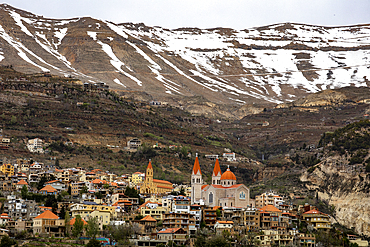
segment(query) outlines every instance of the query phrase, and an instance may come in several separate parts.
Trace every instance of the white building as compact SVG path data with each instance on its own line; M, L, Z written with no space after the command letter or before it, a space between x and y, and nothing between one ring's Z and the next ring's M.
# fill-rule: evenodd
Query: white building
M43 140L42 140L38 138L34 138L36 139L32 139L28 140L27 147L30 152L35 153L44 153L43 146Z
M232 161L236 161L235 153L223 153L223 158L227 161L231 162Z
M282 197L278 195L273 192L267 192L269 193L264 193L260 195L257 195L255 200L257 209L258 208L261 208L268 205L273 205L273 206L278 208L280 206L278 205L284 204L284 202L283 197Z

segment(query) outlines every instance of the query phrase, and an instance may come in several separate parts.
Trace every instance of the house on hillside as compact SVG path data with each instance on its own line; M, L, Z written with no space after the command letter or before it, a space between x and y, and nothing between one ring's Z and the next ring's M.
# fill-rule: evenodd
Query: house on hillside
M129 151L137 151L138 148L142 145L142 141L140 139L136 138L131 138L127 143L127 147L125 148Z
M43 140L38 138L34 138L36 139L32 139L28 140L27 145L28 150L33 153L44 153L43 144Z
M34 235L38 234L40 236L57 237L61 237L64 235L65 225L65 220L63 219L59 219L59 217L52 212L48 210L46 210L46 211L39 215L33 219L33 233Z
M44 184L52 186L55 189L59 191L66 191L67 189L67 185L63 182L58 180L55 180L47 182Z

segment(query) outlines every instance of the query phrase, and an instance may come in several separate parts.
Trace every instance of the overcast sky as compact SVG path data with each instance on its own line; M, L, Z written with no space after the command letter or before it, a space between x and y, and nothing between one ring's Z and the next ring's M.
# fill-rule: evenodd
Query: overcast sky
M236 29L241 29L285 22L291 22L330 26L361 24L370 23L370 0L145 0L30 0L9 0L5 3L21 9L26 10L38 15L51 18L67 18L88 16L117 23L129 22L138 23L143 23L149 26L160 26L165 28L194 27L204 28L223 27L228 27Z

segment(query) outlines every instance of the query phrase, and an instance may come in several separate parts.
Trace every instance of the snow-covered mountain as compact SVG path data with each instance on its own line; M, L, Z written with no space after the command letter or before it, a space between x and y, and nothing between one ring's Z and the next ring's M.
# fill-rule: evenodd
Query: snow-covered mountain
M109 85L112 89L125 91L144 92L153 99L176 102L188 98L200 98L215 104L224 104L279 103L292 101L303 95L325 89L342 87L351 85L360 86L370 86L368 79L370 75L370 25L362 25L342 27L327 27L288 23L241 30L218 28L210 29L184 28L173 30L130 23L118 24L92 18L56 19L49 19L20 10L7 5L0 5L0 64L11 65L17 70L29 73L47 71L56 74L79 78L84 82L103 82Z

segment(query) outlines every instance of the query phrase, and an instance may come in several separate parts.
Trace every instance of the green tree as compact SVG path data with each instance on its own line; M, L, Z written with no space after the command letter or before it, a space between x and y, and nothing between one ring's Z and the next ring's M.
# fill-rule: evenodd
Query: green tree
M99 191L97 192L95 192L94 195L95 195L97 199L100 199L104 198L103 194Z
M86 232L87 236L91 238L95 239L97 234L99 233L99 225L98 220L95 216L87 221Z
M87 186L85 186L80 190L80 194L87 193L88 191L88 190Z
M7 235L6 235L1 238L0 247L5 247L18 246L16 241L12 239Z
M109 232L113 239L123 245L128 243L128 239L134 234L134 232L131 226L121 225L117 226L112 226L109 228Z
M204 246L209 247L231 247L231 243L229 242L227 238L221 235L214 235L211 239L207 240L207 244Z
M101 247L100 241L99 241L95 239L90 239L87 245L85 246L88 247Z
M10 125L13 125L17 123L17 117L16 116L12 116L10 121Z
M70 211L66 210L64 218L65 220L65 227L66 225L65 231L65 235L68 236L69 236L69 228L66 226L69 226L70 218L69 212Z
M57 215L61 218L59 219L64 219L66 214L66 209L64 204L61 209L59 214Z
M200 230L196 232L196 238L194 242L194 246L197 247L202 247L206 246L207 233L204 230Z
M22 199L26 199L28 194L28 190L26 185L24 185L21 190L21 195Z
M75 218L75 222L74 222L72 230L72 234L74 237L78 237L82 235L84 224L84 222L82 220L80 215L77 215Z
M218 208L217 207L216 212L217 217L221 217L222 214L220 209Z

